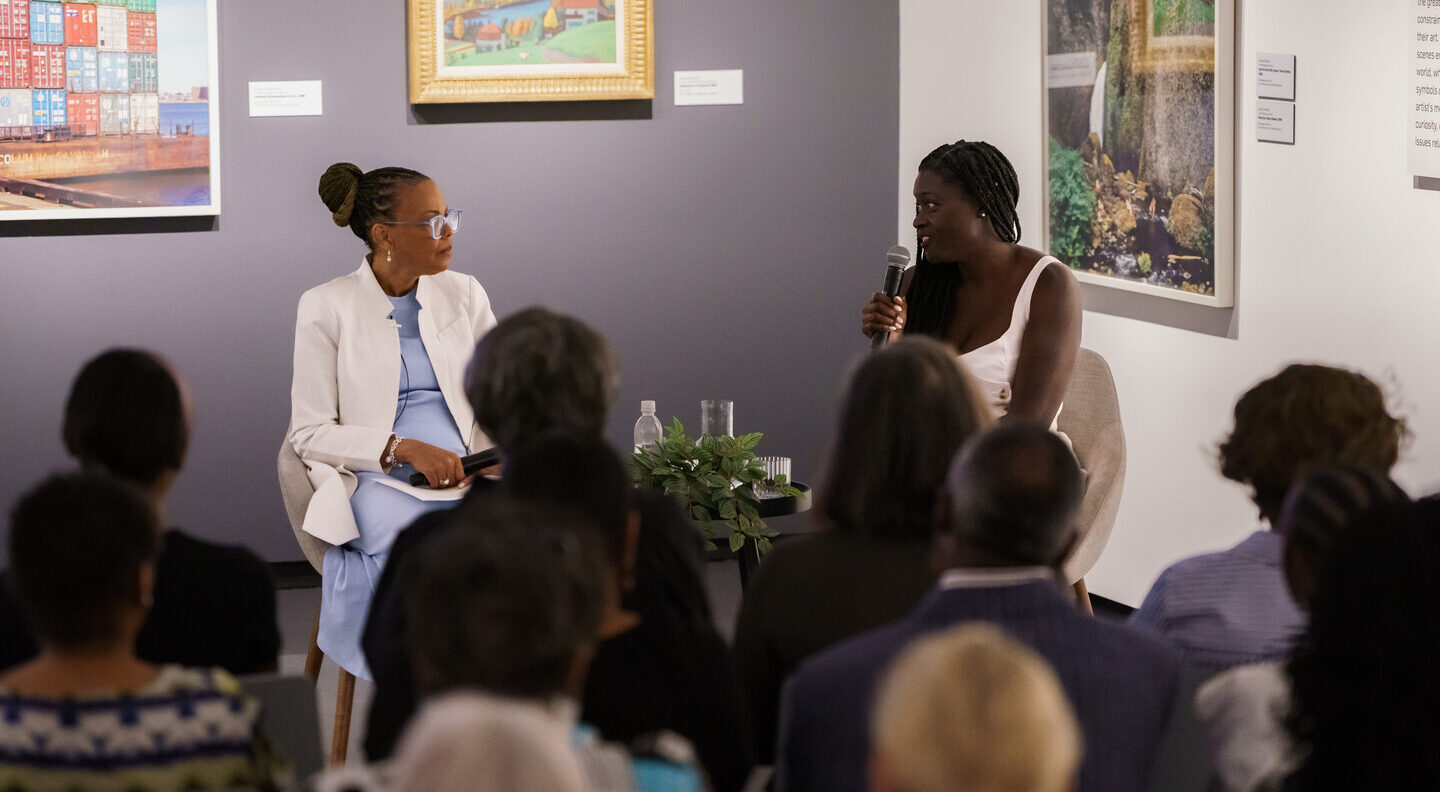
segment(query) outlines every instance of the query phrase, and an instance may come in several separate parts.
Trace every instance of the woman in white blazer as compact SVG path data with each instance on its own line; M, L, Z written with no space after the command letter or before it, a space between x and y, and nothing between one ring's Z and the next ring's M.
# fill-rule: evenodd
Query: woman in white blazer
M421 174L405 168L383 168L363 173L351 163L336 163L320 179L319 192L337 225L349 227L370 249L356 271L304 292L297 311L290 441L305 462L316 491L305 516L304 530L334 545L324 559L319 647L357 677L370 678L358 643L369 602L395 536L421 513L454 505L465 477L459 457L491 446L476 425L463 388L464 369L479 338L496 323L487 295L474 277L449 271L453 235L459 227L460 211L449 209L437 184ZM423 494L407 486L414 472L424 473L433 491Z

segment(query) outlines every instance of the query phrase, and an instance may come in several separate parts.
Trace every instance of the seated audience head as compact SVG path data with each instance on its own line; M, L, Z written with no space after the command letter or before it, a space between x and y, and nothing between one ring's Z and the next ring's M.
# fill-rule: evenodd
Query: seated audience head
M600 436L619 383L619 361L607 340L580 320L542 307L529 307L503 320L480 340L467 370L466 392L480 428L506 453L547 431L562 430L586 436Z
M932 339L917 337L903 339L864 359L851 375L842 404L825 481L817 502L820 515L836 531L896 538L930 538L934 532L946 470L963 443L992 422L987 408L981 403L968 376L960 368L952 350Z
M1285 538L1284 567L1287 584L1297 605L1308 610L1319 577L1337 538L1357 524L1383 513L1387 507L1402 508L1410 499L1382 472L1356 465L1325 465L1305 475L1291 489L1282 506L1277 531Z
M948 480L949 530L940 536L943 559L951 566L1059 566L1075 541L1077 516L1084 489L1082 473L1068 444L1047 429L1034 425L1002 424L971 439L952 465Z
M870 774L870 792L948 792L952 790L983 790L987 792L1065 792L1074 786L1081 753L1081 736L1075 715L1055 673L1043 659L990 625L972 622L917 641L902 653L881 685L874 714Z
M1407 432L1405 423L1387 410L1385 396L1376 384L1359 373L1322 365L1293 364L1248 390L1234 405L1234 428L1218 449L1221 472L1226 478L1250 486L1261 517L1274 526L1283 500L1293 483L1311 467L1328 462L1350 463L1386 472L1394 465Z
M139 490L114 478L93 472L53 476L21 498L11 515L9 553L13 591L44 649L75 654L112 649L118 644L131 645L144 620L153 588L154 561L158 547L158 521L152 506Z
M158 487L164 488L182 467L189 441L191 410L185 390L170 367L153 353L131 349L111 349L88 361L75 378L65 406L62 435L66 449L85 469L99 470L121 478L153 492Z
M630 481L623 465L614 451L598 434L580 435L562 431L550 431L523 444L508 457L504 482L505 490L517 503L532 504L571 511L577 517L592 524L598 529L610 563L618 568L634 565L636 523L629 513Z
M1440 601L1440 525L1423 521L1407 498L1386 497L1355 515L1347 528L1334 537L1311 598L1309 628L1287 666L1294 699L1287 725L1303 760L1284 788L1294 790L1344 790L1348 792L1433 788L1440 775L1440 752L1434 749L1433 725L1440 708L1440 688L1433 665L1440 652L1440 630L1435 627L1435 603Z
M402 576L415 583L403 593L417 688L425 696L457 688L468 688L516 698L545 699L566 693L576 694L605 605L603 551L597 547L596 529L566 512L551 512L536 504L519 504L499 497L467 501L456 508L450 524L466 523L466 530L443 531L404 558Z

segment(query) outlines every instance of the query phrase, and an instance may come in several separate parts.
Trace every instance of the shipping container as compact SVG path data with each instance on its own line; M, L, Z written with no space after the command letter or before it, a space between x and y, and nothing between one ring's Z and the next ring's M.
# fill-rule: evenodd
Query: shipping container
M97 6L97 45L100 50L105 51L122 52L128 50L128 24L127 13L124 8L109 6Z
M130 105L131 131L135 135L146 134L153 135L159 133L159 110L158 95L153 93L145 94L132 94Z
M64 89L66 81L66 48L61 45L35 45L31 44L30 87L44 89Z
M151 54L129 53L129 93L153 93L158 92L158 70L157 55Z
M29 0L0 0L0 39L29 39L30 33L29 19L30 20Z
M0 89L0 127L32 126L34 122L32 107L32 91L28 89Z
M104 6L108 5L111 6L116 6L125 7L127 4L127 0L96 0L97 5Z
M29 7L29 27L30 39L33 44L64 45L64 26L63 5L57 2L44 2L40 0L33 0Z
M156 6L156 0L128 0L125 4L129 11L147 13L155 13L157 9Z
M64 29L65 44L69 46L97 46L97 8L93 5L70 3L63 3Z
M99 91L98 76L98 51L92 47L66 47L66 91L81 93L95 93Z
M130 77L128 65L129 57L127 53L116 53L100 51L98 55L98 88L101 93L130 93Z
M66 122L67 100L64 90L36 89L32 92L32 109L33 125L39 127L63 126Z
M25 40L0 40L0 89L10 89L31 88L31 44Z
M94 136L99 134L99 95L93 93L85 94L67 93L67 121L74 136Z
M130 133L130 94L100 94L100 120L99 127L101 135L121 135Z
M127 51L134 53L155 53L158 47L157 34L157 21L156 14L134 12L127 12L127 30L128 44Z

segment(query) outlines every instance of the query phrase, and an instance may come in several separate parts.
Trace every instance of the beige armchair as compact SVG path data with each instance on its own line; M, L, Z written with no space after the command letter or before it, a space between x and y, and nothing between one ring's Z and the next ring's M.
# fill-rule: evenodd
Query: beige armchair
M1103 551L1113 528L1120 504L1126 469L1126 444L1117 394L1111 370L1104 358L1092 350L1081 347L1057 422L1058 429L1069 437L1078 460L1087 475L1087 485L1079 519L1080 539L1063 567L1066 579L1073 584L1079 601L1089 611L1090 605L1084 579Z

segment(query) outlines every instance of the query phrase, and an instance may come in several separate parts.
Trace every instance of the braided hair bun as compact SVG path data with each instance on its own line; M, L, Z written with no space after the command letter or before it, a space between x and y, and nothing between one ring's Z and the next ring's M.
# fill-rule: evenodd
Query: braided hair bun
M331 165L321 176L318 187L318 192L325 205L332 213L332 219L337 226L344 227L349 225L360 181L363 174L360 168L351 163L343 162Z

